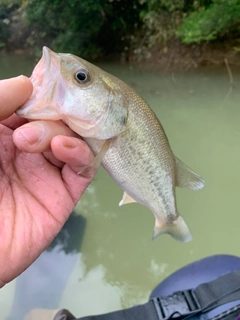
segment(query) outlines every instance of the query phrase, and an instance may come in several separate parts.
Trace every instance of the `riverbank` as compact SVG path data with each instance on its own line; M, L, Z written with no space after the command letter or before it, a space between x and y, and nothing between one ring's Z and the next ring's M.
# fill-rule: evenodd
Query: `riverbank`
M169 44L169 47L160 48L162 47L155 48L148 52L147 57L143 55L138 55L131 53L127 56L116 55L115 57L110 57L111 62L120 62L133 64L145 69L145 68L167 72L190 70L208 66L221 66L226 65L226 63L232 67L240 67L240 49L234 47L232 43L226 42L217 42L215 43L205 43L201 45L193 45L189 46L176 43ZM28 48L16 48L11 50L1 49L0 54L15 54L36 56L37 59L41 54L41 49L40 46L36 55L36 49ZM109 61L109 57L105 60ZM103 58L100 62L104 62Z
M129 63L144 68L166 72L166 73L176 71L184 71L191 70L207 66L223 66L227 64L231 67L240 67L240 47L237 47L237 44L232 41L219 41L197 45L184 45L177 41L174 41L163 47L159 46L146 51L142 50L142 52L131 52L126 55L117 54L114 56L107 57L106 61ZM40 45L38 49L34 48L13 47L12 49L1 49L0 54L8 54L31 55L37 58L41 56L41 49ZM101 59L103 63L105 59Z
M171 43L164 47L156 47L149 51L147 55L138 56L136 55L130 55L129 60L134 63L147 66L148 68L161 70L167 72L196 69L207 66L222 66L227 64L233 67L240 67L240 47L237 47L237 44L231 41L205 43L198 45L184 45L176 41Z

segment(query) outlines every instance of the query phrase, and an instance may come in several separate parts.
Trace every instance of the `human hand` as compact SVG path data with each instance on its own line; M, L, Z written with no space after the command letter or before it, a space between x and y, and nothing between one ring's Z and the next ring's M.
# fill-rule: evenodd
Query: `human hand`
M28 122L12 113L30 97L32 90L32 84L28 78L22 76L15 78L0 81L0 216L0 287L13 279L27 268L51 242L60 230L95 174L91 172L84 176L78 175L79 170L90 163L93 158L92 154L86 143L61 122L41 121Z

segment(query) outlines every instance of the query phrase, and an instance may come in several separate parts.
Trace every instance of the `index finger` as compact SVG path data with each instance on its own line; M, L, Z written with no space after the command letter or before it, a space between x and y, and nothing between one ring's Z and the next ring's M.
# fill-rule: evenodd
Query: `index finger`
M0 121L7 118L13 114L16 110L18 108L22 105L28 100L31 95L32 91L32 84L28 77L23 76L19 76L17 77L8 79L0 80Z

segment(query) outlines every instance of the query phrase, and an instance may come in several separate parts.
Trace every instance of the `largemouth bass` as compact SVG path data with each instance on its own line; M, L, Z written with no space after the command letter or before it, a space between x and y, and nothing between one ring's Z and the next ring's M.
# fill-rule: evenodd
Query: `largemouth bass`
M155 216L154 238L161 234L167 233L177 240L184 241L190 241L192 237L188 227L183 219L179 214L176 207L175 188L179 187L198 190L204 187L204 180L174 156L163 128L156 116L145 101L132 89L119 79L88 62L74 55L62 53L57 54L44 46L42 57L34 69L31 78L34 88L32 96L17 112L19 116L30 119L49 120L61 120L65 123L74 131L84 138L96 157L91 165L101 164L110 175L124 191L123 197L119 204L121 205L132 202L137 202L149 208Z

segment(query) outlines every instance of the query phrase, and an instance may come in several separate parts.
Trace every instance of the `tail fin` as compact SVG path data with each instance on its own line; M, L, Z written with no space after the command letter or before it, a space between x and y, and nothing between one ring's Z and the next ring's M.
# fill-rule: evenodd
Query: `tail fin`
M184 242L188 242L192 240L192 236L190 231L187 225L184 220L181 216L178 216L178 218L172 222L167 224L161 225L157 223L155 223L154 233L152 239L155 240L159 235L164 234L166 233L170 235L176 240Z

